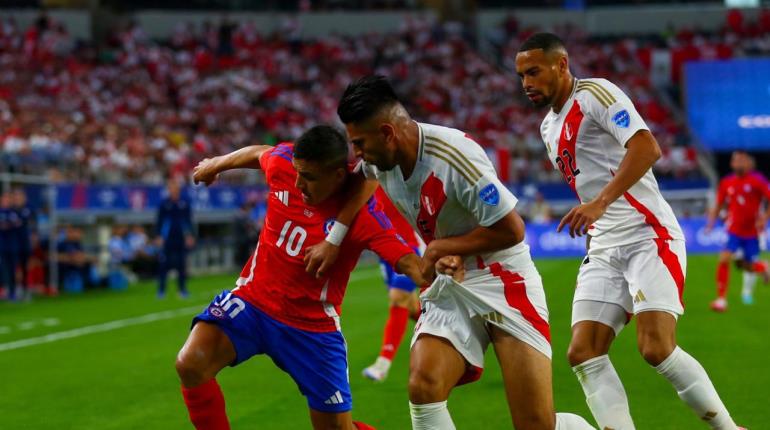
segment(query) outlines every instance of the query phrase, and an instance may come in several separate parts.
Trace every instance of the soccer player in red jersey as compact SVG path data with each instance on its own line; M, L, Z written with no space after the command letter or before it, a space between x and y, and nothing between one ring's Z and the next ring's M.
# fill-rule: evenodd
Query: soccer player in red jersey
M724 312L727 308L727 293L729 282L729 263L735 253L740 250L743 256L736 264L744 271L743 278L742 301L748 305L753 304L753 291L757 273L762 275L766 283L770 280L770 275L767 263L758 260L760 248L760 236L765 230L770 213L770 182L760 173L753 170L753 158L747 153L741 150L732 152L731 167L734 172L721 180L717 191L716 204L709 212L706 230L711 230L722 208L727 205L726 227L728 234L728 239L724 249L720 252L716 276L718 298L710 304L713 311ZM761 207L763 200L768 202L766 211L762 214Z
M370 249L401 272L407 274L419 285L423 284L419 257L399 239L376 199L372 199L356 216L340 248L339 258L326 275L317 277L306 272L303 259L306 247L324 240L345 200L344 195L350 183L347 166L348 147L345 138L336 130L327 126L317 126L304 133L295 144L284 143L275 147L255 146L244 148L227 155L201 161L194 171L194 181L211 184L221 172L236 168L253 168L264 170L269 191L267 215L257 248L245 266L232 291L224 291L200 314L194 318L190 335L177 357L176 368L182 383L182 392L191 420L197 429L216 430L229 428L223 396L214 376L224 367L237 365L255 355L266 354L283 370L289 373L307 399L313 429L363 429L372 428L351 420L352 402L348 377L346 344L340 329L340 308L350 274L364 249Z
M384 328L383 340L379 355L374 363L363 370L363 375L372 380L379 382L386 380L392 362L398 350L406 330L410 316L416 322L420 313L420 305L415 291L417 287L410 278L402 274L396 273L392 266L383 260L381 266L388 290L389 302L389 316ZM383 190L378 187L375 193L375 198L382 203L385 215L391 220L398 235L405 243L418 253L421 245L414 230L398 211Z

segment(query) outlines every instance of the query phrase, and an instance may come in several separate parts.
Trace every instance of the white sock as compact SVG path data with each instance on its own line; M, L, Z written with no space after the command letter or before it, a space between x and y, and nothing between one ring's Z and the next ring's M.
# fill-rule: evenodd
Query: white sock
M627 396L619 377L607 355L603 355L586 361L572 368L583 389L588 406L600 428L609 428L619 430L631 430L635 429L630 413Z
M752 296L754 289L757 275L753 272L747 270L743 272L743 284L742 295L747 296Z
M413 430L456 430L447 407L447 400L441 402L422 404L414 404L410 401L410 411Z
M586 420L579 416L574 414L568 413L556 413L556 425L555 430L596 430Z
M677 346L670 356L665 359L661 364L656 367L657 371L672 383L680 398L703 420L713 429L726 430L738 430L736 426L718 395L704 368L691 356Z

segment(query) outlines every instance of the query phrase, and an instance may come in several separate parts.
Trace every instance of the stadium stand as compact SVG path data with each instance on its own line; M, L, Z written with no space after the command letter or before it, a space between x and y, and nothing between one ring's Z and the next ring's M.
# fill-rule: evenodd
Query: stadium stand
M161 183L165 174L186 174L197 159L259 141L270 143L295 137L301 130L317 122L336 122L335 98L352 76L373 72L391 75L417 117L432 123L450 124L470 131L489 151L504 179L513 183L558 181L539 140L538 118L530 113L509 63L517 46L533 29L519 29L513 20L503 24L499 66L474 49L462 27L423 20L406 21L398 31L353 38L336 35L301 41L291 29L263 36L253 24L225 22L195 28L181 22L167 41L152 41L135 24L115 33L108 46L100 49L74 40L63 26L42 16L32 28L20 29L10 19L3 22L0 40L4 70L0 79L0 111L5 118L0 135L5 170L24 173L48 169L61 181ZM729 44L731 54L764 46L755 28L705 37L683 30L664 39L641 43L636 39L594 40L574 27L564 26L558 29L582 55L573 62L577 75L604 76L624 84L663 146L665 157L656 167L660 175L679 178L698 177L697 153L681 120L647 78L650 52L655 43L666 42L677 59L679 50L689 51L688 41L698 46L703 57L717 46Z

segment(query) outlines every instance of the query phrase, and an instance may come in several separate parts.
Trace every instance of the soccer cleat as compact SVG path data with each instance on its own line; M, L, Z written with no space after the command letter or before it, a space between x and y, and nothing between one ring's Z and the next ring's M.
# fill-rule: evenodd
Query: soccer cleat
M362 373L364 377L372 380L378 382L382 382L387 378L390 366L391 366L391 361L386 358L379 356L374 364L364 369Z
M745 305L752 305L754 304L754 300L752 295L750 294L742 294L742 303Z
M766 285L770 284L770 264L768 264L764 261L760 261L758 264L760 268L764 268L764 270L760 272L759 273L759 274L762 278L764 284Z
M713 311L718 312L725 312L727 309L727 303L726 299L720 297L715 300L711 302L710 307Z

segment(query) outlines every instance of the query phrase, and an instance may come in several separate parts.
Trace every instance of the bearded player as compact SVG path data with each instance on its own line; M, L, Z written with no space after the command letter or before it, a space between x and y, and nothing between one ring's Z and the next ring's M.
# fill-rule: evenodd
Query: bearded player
M643 358L674 386L680 397L710 428L736 430L736 426L702 366L676 344L676 324L684 309L682 299L686 269L686 254L683 234L671 208L661 195L651 169L661 154L657 142L627 96L615 85L604 79L578 79L570 73L568 53L562 41L551 33L537 33L522 44L516 57L516 70L522 81L524 91L534 106L551 108L541 124L541 133L549 157L581 202L563 218L557 230L568 228L571 236L589 235L588 252L579 270L572 311L572 336L568 358L584 390L588 405L601 429L634 429L625 391L608 355L611 344L632 315L637 318L637 344Z

